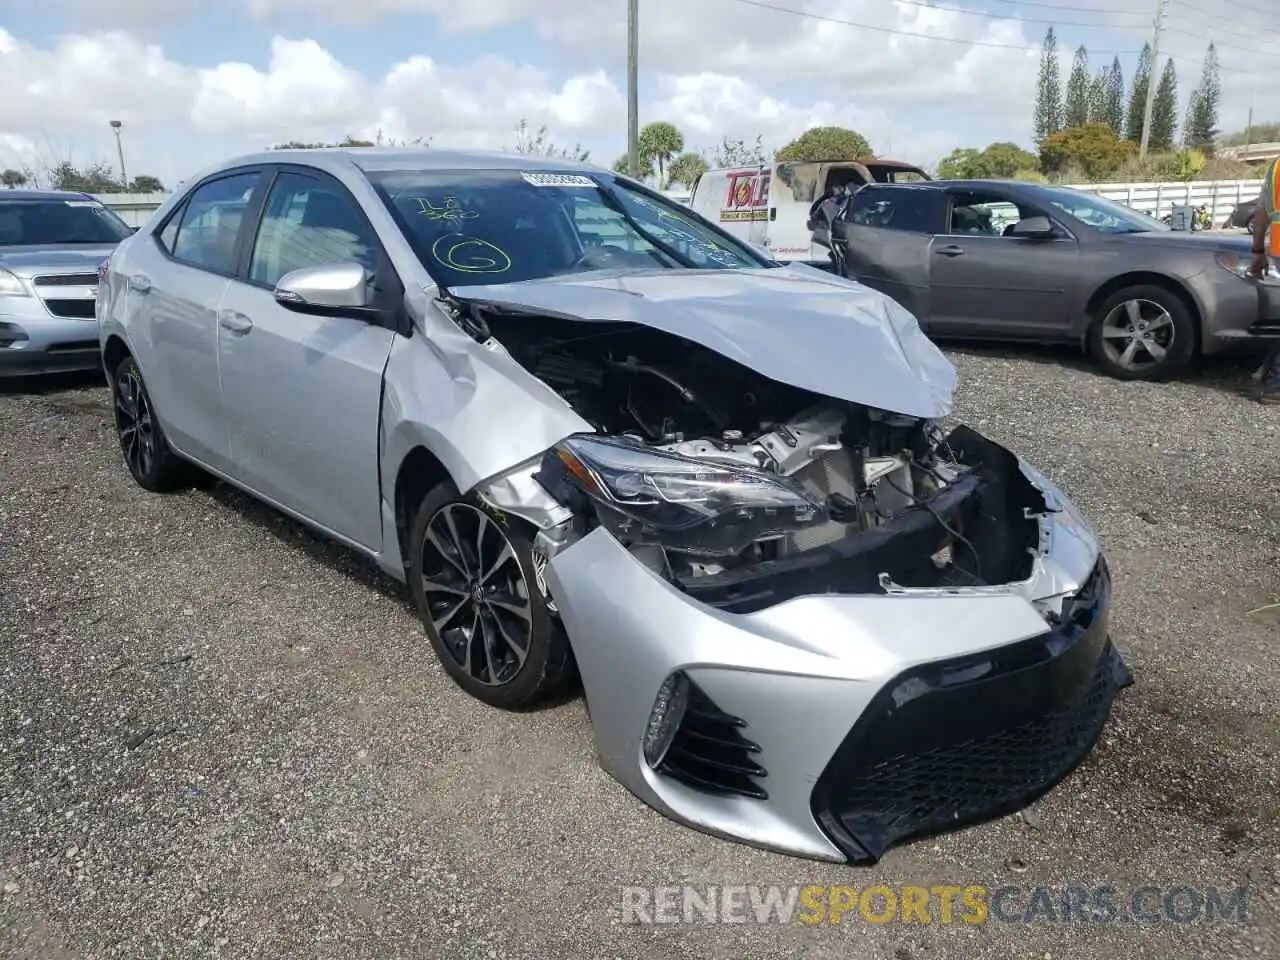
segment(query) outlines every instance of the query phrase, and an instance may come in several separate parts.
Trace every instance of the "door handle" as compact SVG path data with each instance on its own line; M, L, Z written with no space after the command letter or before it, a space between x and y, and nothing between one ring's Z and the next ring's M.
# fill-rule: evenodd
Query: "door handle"
M937 248L935 252L939 255L950 257L956 257L964 254L964 248L955 244L952 244Z
M150 291L152 284L151 279L147 276L143 274L136 274L130 276L127 281L129 289L144 294Z
M248 333L254 326L251 319L245 315L236 311L224 310L219 312L219 326L233 333L242 334Z

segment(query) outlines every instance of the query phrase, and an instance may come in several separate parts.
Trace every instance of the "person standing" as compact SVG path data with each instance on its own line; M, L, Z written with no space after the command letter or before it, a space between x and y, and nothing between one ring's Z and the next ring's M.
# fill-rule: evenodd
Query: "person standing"
M1280 157L1271 163L1252 219L1253 255L1250 273L1261 280L1266 277L1271 267L1271 258L1280 261ZM1275 340L1271 347L1259 375L1259 384L1255 395L1259 402L1270 405L1280 405L1280 340Z

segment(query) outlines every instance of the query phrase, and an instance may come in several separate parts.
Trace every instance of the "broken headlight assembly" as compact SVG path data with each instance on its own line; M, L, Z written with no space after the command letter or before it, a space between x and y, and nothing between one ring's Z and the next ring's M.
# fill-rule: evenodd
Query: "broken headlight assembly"
M537 479L552 495L572 509L580 496L589 500L600 523L626 545L654 545L684 553L710 557L736 556L754 542L779 537L828 521L827 507L788 479L743 467L652 450L635 441L580 434L559 443L545 455Z
M1252 262L1250 256L1242 256L1230 251L1222 251L1217 254L1215 259L1218 265L1229 272L1243 279L1260 279L1267 282L1275 282L1280 281L1280 273L1274 263L1269 262L1267 272L1260 278L1250 274Z

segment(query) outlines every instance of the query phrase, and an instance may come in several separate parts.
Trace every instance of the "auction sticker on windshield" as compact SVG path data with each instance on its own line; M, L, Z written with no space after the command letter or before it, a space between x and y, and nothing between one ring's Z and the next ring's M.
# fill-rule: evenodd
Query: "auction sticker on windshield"
M596 183L590 178L583 175L521 172L523 179L532 185L546 187L595 187Z

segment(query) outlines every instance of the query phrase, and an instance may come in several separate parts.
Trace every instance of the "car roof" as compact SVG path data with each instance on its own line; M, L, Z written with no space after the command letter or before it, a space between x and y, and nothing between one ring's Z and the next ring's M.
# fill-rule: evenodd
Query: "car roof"
M496 151L469 151L428 148L356 147L352 148L326 148L265 151L233 158L217 165L218 170L251 165L297 163L332 173L355 169L364 172L407 170L429 171L434 170L507 170L609 172L591 164L575 160Z
M85 193L69 191L50 191L21 189L0 191L0 200L35 201L68 200L87 200L95 198Z

